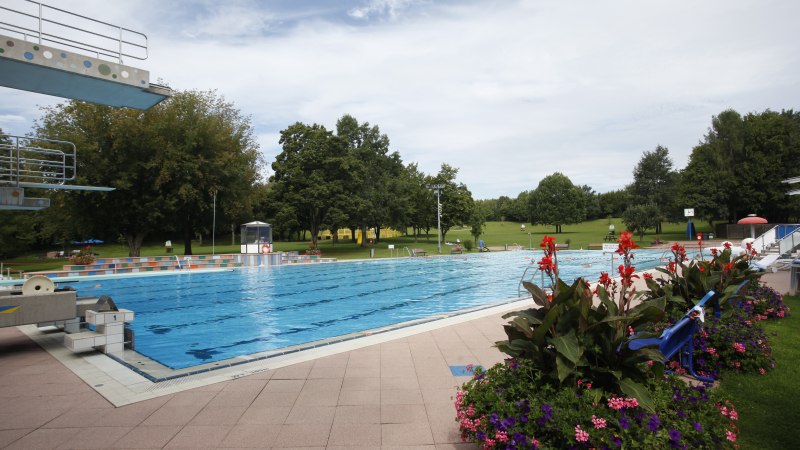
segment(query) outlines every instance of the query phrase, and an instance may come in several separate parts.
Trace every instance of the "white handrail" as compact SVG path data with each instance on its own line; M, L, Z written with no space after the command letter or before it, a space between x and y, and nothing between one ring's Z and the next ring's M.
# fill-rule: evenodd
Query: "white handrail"
M794 231L783 237L779 242L779 254L782 255L790 253L800 245L800 227L796 227Z
M102 56L115 59L122 64L122 56L143 60L148 58L148 39L145 34L44 4L30 0L22 0L26 2L15 8L0 5L0 11L7 14L0 14L0 29L19 35L26 40L31 36L41 45L45 43L67 46L100 58ZM30 7L24 9L25 3Z
M764 253L766 250L777 242L777 230L778 226L776 226L756 238L752 244L753 249L754 249L759 253Z

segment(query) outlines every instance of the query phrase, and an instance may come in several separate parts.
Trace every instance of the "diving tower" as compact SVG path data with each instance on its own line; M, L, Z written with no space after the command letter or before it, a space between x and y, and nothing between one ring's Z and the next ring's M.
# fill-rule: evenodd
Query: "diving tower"
M146 110L172 95L171 88L151 83L149 71L124 64L123 59L145 60L148 56L147 35L30 0L13 0L0 5L0 86L116 107L127 107Z

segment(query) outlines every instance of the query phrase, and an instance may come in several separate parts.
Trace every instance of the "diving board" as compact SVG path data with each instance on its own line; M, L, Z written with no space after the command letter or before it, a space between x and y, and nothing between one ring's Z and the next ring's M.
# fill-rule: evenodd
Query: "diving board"
M123 64L123 58L147 59L147 37L143 34L33 1L26 0L12 7L0 5L0 86L117 107L148 109L172 95L170 88L150 83L150 71Z

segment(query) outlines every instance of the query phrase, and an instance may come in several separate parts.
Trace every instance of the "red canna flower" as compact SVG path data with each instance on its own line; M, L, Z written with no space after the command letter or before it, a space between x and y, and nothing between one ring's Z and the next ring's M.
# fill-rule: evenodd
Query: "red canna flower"
M620 265L618 268L621 279L621 284L625 287L630 287L633 282L633 278L639 278L639 276L634 274L635 268L631 266Z
M623 231L617 241L619 246L616 252L621 255L627 255L630 251L640 247L632 239L633 233L627 231Z
M556 237L550 236L545 235L542 240L540 244L540 247L544 248L546 253L551 253L556 251L555 241Z
M607 289L608 287L612 282L612 281L608 273L604 272L601 272L601 275L599 280L599 284L603 286L603 287Z

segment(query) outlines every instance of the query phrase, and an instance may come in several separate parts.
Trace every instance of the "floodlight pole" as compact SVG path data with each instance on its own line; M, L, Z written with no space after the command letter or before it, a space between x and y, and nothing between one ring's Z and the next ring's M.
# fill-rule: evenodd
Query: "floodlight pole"
M213 212L212 235L212 255L216 254L215 253L215 236L216 214L216 203L217 191L216 188L213 192Z
M445 187L443 184L434 184L425 186L429 189L435 190L437 198L437 245L439 255L442 253L441 230L441 213L442 211L440 199L441 190Z

